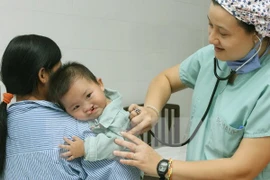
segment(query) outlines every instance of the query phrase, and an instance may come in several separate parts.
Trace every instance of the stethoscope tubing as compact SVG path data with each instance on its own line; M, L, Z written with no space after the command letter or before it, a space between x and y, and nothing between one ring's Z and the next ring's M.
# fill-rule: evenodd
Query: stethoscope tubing
M220 81L227 80L237 72L232 70L228 76L224 77L220 77L217 73L216 66L217 68L217 60L215 56L214 59L214 74L217 79L213 90L207 107L200 121L191 135L187 140L182 143L173 144L169 143L167 143L161 140L157 137L155 135L153 131L151 129L149 132L158 142L164 145L171 147L180 147L185 145L189 143L195 136L200 128L206 117L209 111L215 94L219 83Z

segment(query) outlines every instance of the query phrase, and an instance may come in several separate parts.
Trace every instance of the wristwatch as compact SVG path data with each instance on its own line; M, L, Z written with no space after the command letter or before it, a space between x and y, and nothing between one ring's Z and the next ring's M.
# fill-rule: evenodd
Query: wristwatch
M158 163L157 168L157 172L160 177L160 180L165 180L165 176L168 171L169 167L169 160L165 159L163 159Z

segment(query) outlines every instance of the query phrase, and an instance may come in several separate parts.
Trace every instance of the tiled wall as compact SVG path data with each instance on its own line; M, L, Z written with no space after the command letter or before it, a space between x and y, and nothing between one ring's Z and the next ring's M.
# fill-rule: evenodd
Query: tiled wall
M210 0L0 0L0 53L2 54L8 42L16 35L33 33L48 36L57 42L62 50L63 54L63 61L78 61L83 63L89 67L97 76L102 78L106 87L117 89L122 93L125 107L131 103L142 103L150 80L161 71L180 62L197 49L207 44L207 11ZM182 93L177 93L171 96L170 102L180 104L181 108L181 117L188 119L190 106L191 90L186 90Z

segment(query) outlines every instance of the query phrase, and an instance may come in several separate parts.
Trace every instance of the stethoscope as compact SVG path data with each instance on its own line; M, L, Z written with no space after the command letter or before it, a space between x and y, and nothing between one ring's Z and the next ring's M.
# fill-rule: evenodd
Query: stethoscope
M174 147L180 147L185 145L189 143L195 136L200 128L206 117L209 111L215 94L219 83L220 81L224 81L229 79L235 75L240 69L250 61L251 61L254 56L257 55L261 48L262 44L262 41L259 37L260 45L256 53L251 57L244 63L235 70L231 70L229 74L227 76L223 77L219 76L217 72L217 67L219 67L217 58L215 56L214 59L214 74L217 79L208 104L206 109L200 121L191 135L187 140L182 143L175 144L167 143L163 141L156 137L152 130L149 131L150 134L160 143L167 146ZM268 52L270 48L269 44L265 52L262 56Z
M208 104L206 109L200 121L191 135L187 140L182 143L176 144L167 143L163 141L156 137L152 130L149 131L150 134L160 143L167 146L174 147L180 147L185 145L189 143L195 136L200 128L206 117L209 111L215 94L219 83L221 81L227 80L235 74L236 74L236 71L231 70L230 74L225 77L220 77L217 73L217 69L215 68L219 65L217 65L217 60L215 56L214 58L214 73L217 79Z

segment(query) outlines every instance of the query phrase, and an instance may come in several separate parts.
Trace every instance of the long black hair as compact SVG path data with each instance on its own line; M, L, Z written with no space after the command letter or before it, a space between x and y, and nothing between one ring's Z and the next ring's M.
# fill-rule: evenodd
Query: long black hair
M55 65L60 62L61 58L61 52L59 47L54 41L47 37L32 34L30 35L23 35L15 37L11 40L6 48L2 57L1 68L1 79L5 86L7 92L16 95L27 95L32 93L36 91L39 80L38 75L39 70L43 67L46 71L50 72ZM0 107L0 177L3 173L5 165L6 153L6 139L8 134L7 127L7 105L5 102L1 102Z

